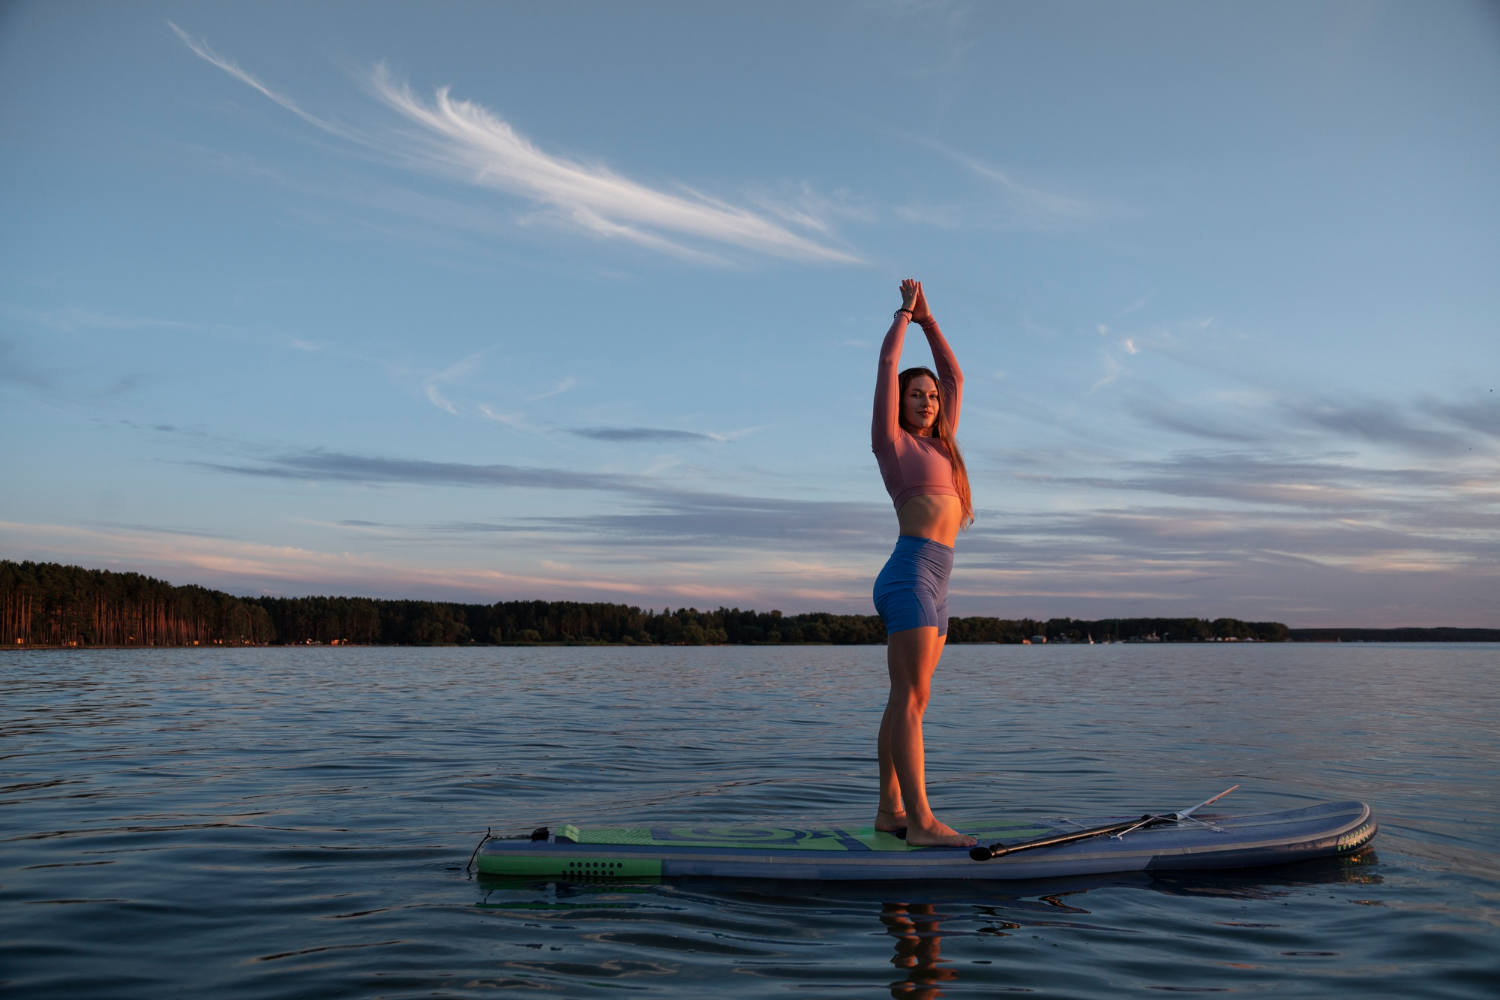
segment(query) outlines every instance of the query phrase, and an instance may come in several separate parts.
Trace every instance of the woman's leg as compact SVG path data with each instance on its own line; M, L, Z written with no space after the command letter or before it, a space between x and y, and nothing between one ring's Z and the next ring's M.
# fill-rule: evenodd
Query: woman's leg
M894 833L904 837L907 831L907 821L899 781L895 770L890 742L891 721L893 712L891 701L889 697L878 732L878 752L880 783L879 805L875 825L876 830Z
M904 629L888 636L887 653L891 690L879 733L880 785L880 809L888 815L905 805L906 842L915 846L972 846L976 839L960 834L935 819L928 804L925 787L925 757L922 729L923 715L930 696L930 681L946 641L936 627Z

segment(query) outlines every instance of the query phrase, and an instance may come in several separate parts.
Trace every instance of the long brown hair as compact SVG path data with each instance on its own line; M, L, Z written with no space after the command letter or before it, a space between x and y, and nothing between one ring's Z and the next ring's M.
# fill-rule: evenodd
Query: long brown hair
M940 440L948 454L952 467L953 483L961 502L962 516L961 526L965 528L975 521L969 480L965 464L949 417L950 407L946 389L940 379L926 367L913 367L899 373L898 417L904 429L908 429L903 418L905 394L911 381L918 376L928 377L939 390L939 409L933 435Z

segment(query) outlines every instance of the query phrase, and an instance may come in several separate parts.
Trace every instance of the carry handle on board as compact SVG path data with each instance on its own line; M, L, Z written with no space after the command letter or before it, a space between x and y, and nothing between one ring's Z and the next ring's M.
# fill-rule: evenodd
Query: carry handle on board
M1099 836L1110 835L1121 837L1136 830L1173 822L1188 818L1193 812L1222 798L1238 788L1238 784L1190 808L1177 812L1162 814L1144 814L1137 820L1129 820L1106 826L1102 826L1039 839L1009 846L1000 841L987 846L976 846L969 851L970 857L977 861L984 861L1021 851L1070 843Z

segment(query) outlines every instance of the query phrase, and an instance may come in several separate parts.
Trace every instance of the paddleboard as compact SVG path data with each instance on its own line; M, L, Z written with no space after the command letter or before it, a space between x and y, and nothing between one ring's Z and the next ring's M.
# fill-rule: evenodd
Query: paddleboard
M1140 871L1174 871L1249 868L1352 853L1371 841L1378 827L1369 806L1354 800L1244 815L1202 815L1134 830L1122 837L1104 835L975 861L967 848L914 847L895 836L865 827L814 826L794 828L713 826L581 827L570 825L535 832L536 839L496 839L485 842L477 853L480 874L586 880L659 878L693 876L817 880L1013 880ZM982 844L1017 844L1130 821L1130 816L1041 822L997 820L964 828Z

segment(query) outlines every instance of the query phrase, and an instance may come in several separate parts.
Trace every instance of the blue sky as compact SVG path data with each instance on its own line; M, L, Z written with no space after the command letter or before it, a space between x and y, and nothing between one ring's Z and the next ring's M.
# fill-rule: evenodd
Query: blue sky
M897 530L867 439L875 356L904 276L920 277L967 374L964 445L979 519L957 546L953 613L1013 616L1222 615L1303 625L1500 624L1500 12L1482 3L831 3L816 4L8 4L0 15L0 554L149 573L250 594L334 593L487 600L527 597L870 613L869 589ZM917 336L905 363L927 363Z

